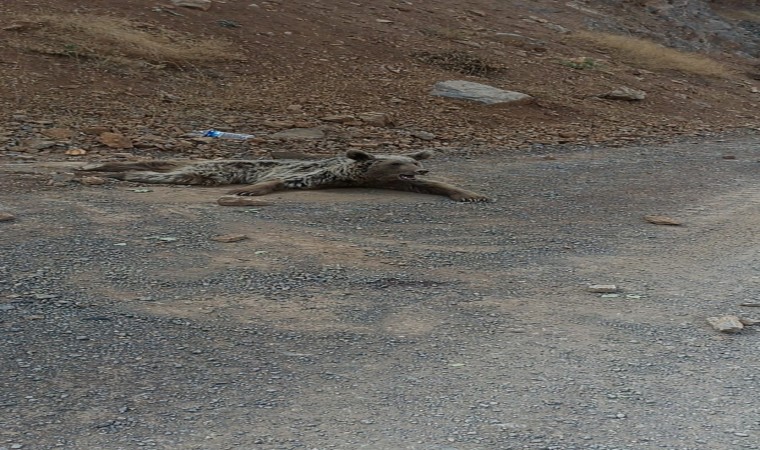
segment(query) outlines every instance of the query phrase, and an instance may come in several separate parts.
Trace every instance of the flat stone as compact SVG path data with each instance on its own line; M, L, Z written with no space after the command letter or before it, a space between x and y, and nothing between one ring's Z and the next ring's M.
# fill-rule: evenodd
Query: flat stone
M171 3L175 6L177 6L206 11L211 8L212 0L171 0Z
M679 226L683 223L675 219L671 218L667 216L657 215L648 215L643 217L647 222L652 223L658 225Z
M432 133L424 131L415 131L409 134L411 135L411 136L421 140L429 141L435 139L436 135Z
M618 291L618 287L613 284L594 284L588 286L588 291L594 293L614 293Z
M647 95L646 92L639 90L627 87L620 87L609 92L600 95L600 97L608 99L616 100L635 101L640 101L645 99Z
M338 123L344 123L353 121L357 120L355 116L348 114L335 114L326 116L320 118L320 120L327 122Z
M362 123L366 125L380 127L385 127L393 125L393 121L389 114L381 112L365 112L358 114L358 119L362 121Z
M431 91L431 95L449 98L474 101L486 104L517 103L527 103L533 100L531 96L523 93L504 90L483 84L460 80L437 82Z
M739 318L739 317L731 315L725 315L727 316L714 317L710 317L706 319L711 326L718 331L726 333L735 333L741 331L744 327L744 325Z
M12 221L15 220L15 216L12 214L8 212L0 212L0 222Z
M63 140L70 139L73 135L73 131L69 129L61 128L50 128L44 129L41 133L47 137L54 139Z
M30 139L28 140L22 141L22 147L34 151L38 151L53 147L57 144L53 141L44 140L40 139Z
M227 235L223 235L212 237L211 240L218 242L228 243L237 242L248 239L250 238L246 235L242 234L229 234Z

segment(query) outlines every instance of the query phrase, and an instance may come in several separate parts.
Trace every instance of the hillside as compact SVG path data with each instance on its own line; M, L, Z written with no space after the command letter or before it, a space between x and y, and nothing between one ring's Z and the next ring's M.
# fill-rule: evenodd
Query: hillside
M402 1L380 0L369 3L342 0L305 2L234 0L211 2L199 9L174 5L171 0L98 1L4 1L0 8L6 20L0 34L0 98L3 106L0 148L5 156L83 158L120 149L143 155L162 151L199 156L259 155L278 150L295 149L331 153L352 145L393 152L412 147L525 148L557 143L618 145L634 140L737 129L757 129L759 124L760 74L757 57L760 38L760 7L757 2L687 2L681 8L662 1ZM430 96L435 81L467 80L532 95L535 102L516 106L491 106ZM181 137L188 130L215 128L255 134L259 138L242 148L240 143L190 141ZM608 100L598 95L623 86L647 92L644 101ZM316 128L318 138L303 140L271 138L274 133L291 128ZM124 135L128 140L106 147L97 139L104 130ZM383 112L381 123L361 121L360 113Z

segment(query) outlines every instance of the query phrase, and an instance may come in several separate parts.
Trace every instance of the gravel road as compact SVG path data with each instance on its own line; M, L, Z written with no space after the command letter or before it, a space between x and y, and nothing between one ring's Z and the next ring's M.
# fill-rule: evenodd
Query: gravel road
M559 150L501 155L445 153L428 163L433 175L498 198L491 204L457 204L442 197L368 190L289 192L268 196L276 205L253 208L220 207L214 203L224 188L141 186L120 181L91 187L73 183L45 186L55 165L5 165L0 168L0 208L16 215L15 221L0 222L0 449L399 449L424 450L517 449L668 449L675 450L760 449L760 325L729 335L713 330L704 319L728 313L760 320L760 309L739 305L758 302L760 282L760 140L759 136L695 137L667 146ZM682 220L683 226L657 226L641 219L651 213ZM614 297L587 292L588 284L617 284L621 292ZM222 244L211 237L244 233L248 240Z

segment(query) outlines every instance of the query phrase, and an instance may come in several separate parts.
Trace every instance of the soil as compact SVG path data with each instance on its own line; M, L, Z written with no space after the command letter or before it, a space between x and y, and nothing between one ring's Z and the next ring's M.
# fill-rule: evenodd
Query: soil
M652 69L577 37L599 16L613 17L617 10L602 2L580 5L545 0L529 2L445 1L430 5L379 0L370 5L344 0L326 3L219 1L206 11L175 7L153 0L82 2L78 0L4 2L0 9L9 22L0 34L9 44L0 50L0 102L6 123L3 129L9 148L20 149L29 126L70 128L77 136L43 152L62 158L65 148L84 146L90 157L109 154L101 144L87 137L87 127L107 127L141 141L140 148L156 148L156 137L174 137L186 131L211 128L255 134L261 138L248 150L253 156L292 147L324 153L342 151L347 144L374 146L388 152L403 151L410 147L450 146L506 152L560 143L622 145L646 139L665 139L674 135L758 128L757 58L736 56L730 49L715 48L709 56L725 65L731 77L707 77L683 71ZM161 65L161 58L128 58L98 53L68 34L57 35L44 17L72 13L86 17L117 17L131 20L136 31L173 30L175 41L227 41L230 50L209 61L194 61L185 66ZM435 81L463 79L531 95L537 100L533 104L507 107L453 101L428 95ZM341 125L321 120L333 114L356 115L373 110L394 116L392 128ZM328 126L328 140L285 142L269 138L273 133L292 126ZM598 96L621 86L644 90L648 95L644 102L607 100ZM645 15L636 19L637 24L665 37L673 33ZM194 146L161 145L157 147L184 155L199 150ZM225 155L214 148L201 148L203 157ZM418 139L412 135L420 130L435 135L433 140ZM590 68L576 61L592 61Z
M15 217L0 224L0 449L370 449L449 450L502 449L760 449L758 325L730 334L713 330L706 318L727 315L760 320L759 295L758 115L750 78L715 79L665 71L642 71L558 34L545 23L576 29L585 22L577 9L555 2L379 2L367 7L354 2L215 2L209 11L187 10L152 1L34 1L0 5L14 34L18 16L58 12L107 14L201 36L230 39L246 59L168 71L85 60L0 46L0 210ZM225 208L215 202L228 188L142 185L111 180L85 185L72 169L102 159L251 157L292 150L329 155L353 146L392 153L431 148L430 176L495 197L493 204L460 204L441 197L389 191L354 189L288 192L265 196L270 206ZM465 76L422 64L410 54L468 48L495 30L520 33L546 43L544 51L490 47L506 53L507 78ZM534 105L493 108L429 98L430 84L453 77L485 82L538 96ZM392 113L395 123L384 127L323 122L319 117L368 111ZM651 96L639 103L598 100L591 95L620 84L647 90ZM257 134L257 140L242 142L185 138L183 133L207 127ZM273 132L300 124L326 127L325 139L294 141L269 138ZM577 70L556 61L592 54L607 61L605 70ZM114 131L132 143L115 149L100 142L102 131ZM739 74L751 69L751 62L722 56ZM590 293L591 284L616 284L618 293ZM667 216L680 226L654 225L644 216ZM218 242L216 236L247 235L244 241ZM433 133L433 140L413 138L415 130ZM241 27L220 26L219 20L232 20Z

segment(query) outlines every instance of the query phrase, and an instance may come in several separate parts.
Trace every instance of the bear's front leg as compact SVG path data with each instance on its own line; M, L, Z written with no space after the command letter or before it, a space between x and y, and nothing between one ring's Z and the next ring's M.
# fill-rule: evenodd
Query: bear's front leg
M461 202L489 202L492 200L490 198L484 195L476 193L471 191L456 189L455 191L448 194L449 198L456 201Z
M283 189L284 183L280 180L270 180L272 181L261 182L240 188L234 189L227 191L227 194L230 194L244 196L259 196L268 194L275 191Z
M430 180L413 180L405 183L404 190L414 191L415 192L446 196L455 201L462 202L488 202L492 200L487 196L457 187L447 183Z

